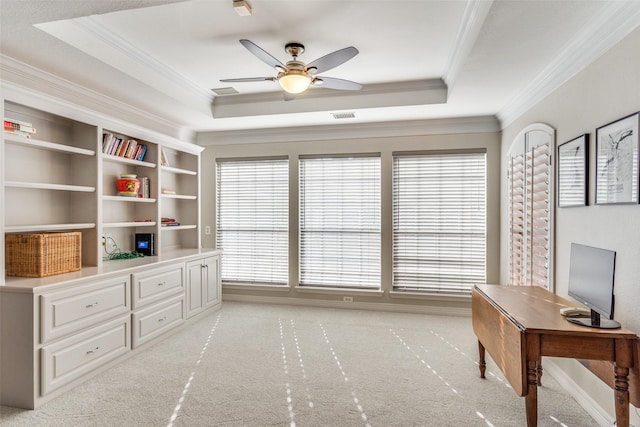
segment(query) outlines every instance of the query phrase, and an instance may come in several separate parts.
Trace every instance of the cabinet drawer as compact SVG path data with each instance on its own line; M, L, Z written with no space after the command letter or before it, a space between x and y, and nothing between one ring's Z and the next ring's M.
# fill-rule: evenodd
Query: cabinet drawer
M130 351L130 316L124 316L88 331L43 347L41 351L41 394L44 395L93 371L110 361Z
M133 339L132 346L135 348L161 335L170 329L179 325L183 322L184 300L183 295L178 295L167 301L141 310L133 313L132 318L133 325L132 326Z
M133 299L132 304L134 309L141 307L147 304L162 300L171 295L184 291L184 264L180 264L169 267L141 273L133 274L132 278L133 284Z
M53 339L81 330L118 315L130 312L130 280L128 275L77 287L70 289L48 293L41 296L41 342L45 343Z

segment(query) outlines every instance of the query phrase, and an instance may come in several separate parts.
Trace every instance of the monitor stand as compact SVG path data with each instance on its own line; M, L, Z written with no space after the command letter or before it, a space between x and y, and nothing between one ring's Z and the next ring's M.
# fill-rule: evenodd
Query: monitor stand
M616 329L621 328L621 324L615 320L603 318L601 315L593 310L591 310L590 317L583 317L577 316L575 317L567 316L567 320L572 323L589 327L593 328L608 329Z

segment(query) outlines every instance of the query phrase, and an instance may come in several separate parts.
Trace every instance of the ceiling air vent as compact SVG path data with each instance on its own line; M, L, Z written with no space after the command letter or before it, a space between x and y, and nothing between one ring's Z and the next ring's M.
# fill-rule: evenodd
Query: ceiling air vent
M226 87L222 88L214 88L210 90L215 94L219 96L232 95L240 93L232 87Z
M344 112L342 113L331 113L334 119L338 120L339 119L351 119L355 118L355 113L353 112Z

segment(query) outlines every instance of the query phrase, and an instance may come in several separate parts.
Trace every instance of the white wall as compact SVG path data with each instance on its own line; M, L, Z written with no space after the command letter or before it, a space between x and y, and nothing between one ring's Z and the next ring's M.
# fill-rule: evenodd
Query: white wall
M506 158L512 142L520 130L533 122L543 122L556 129L556 143L560 144L585 133L590 133L590 147L589 206L577 208L555 208L556 229L555 254L555 289L558 294L566 296L571 242L576 242L617 251L615 286L616 301L615 317L627 328L640 333L640 205L595 205L595 129L619 118L640 111L640 27L591 65L571 79L503 130L501 180L503 189L507 189ZM613 398L611 392L607 392L603 402L600 384L593 382L590 373L568 361L554 361L568 373L571 379L587 389L593 387L594 393L589 392L609 413L613 413ZM506 283L508 279L508 224L504 220L501 224L501 280ZM503 190L501 197L501 213L506 219L508 194Z

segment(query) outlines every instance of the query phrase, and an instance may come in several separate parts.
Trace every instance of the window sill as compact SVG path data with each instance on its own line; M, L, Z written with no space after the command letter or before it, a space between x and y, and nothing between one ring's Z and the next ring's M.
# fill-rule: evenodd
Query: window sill
M222 282L222 288L225 289L242 290L275 291L286 292L290 291L290 287L287 285L277 285L259 284L249 283L245 284L239 283L226 283Z
M299 292L304 293L314 293L321 294L340 295L363 296L383 297L385 291L379 290L366 289L344 288L331 288L308 286L296 286L294 289Z
M403 299L422 299L427 300L450 301L471 301L471 294L453 294L433 293L421 292L399 291L390 291L388 295L392 298Z

